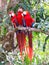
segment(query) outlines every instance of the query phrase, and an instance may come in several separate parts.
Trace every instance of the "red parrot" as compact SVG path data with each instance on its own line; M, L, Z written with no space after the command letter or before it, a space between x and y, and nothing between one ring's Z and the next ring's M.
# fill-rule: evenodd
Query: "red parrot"
M17 16L17 19L20 26L24 25L22 23L23 16L22 18L22 15L23 11L22 8L19 8L17 14L16 12Z
M18 27L17 17L15 13L13 12L15 11L10 11L9 14L11 22L13 25L15 29L16 27L17 25ZM14 48L14 44L12 44L13 46Z
M30 60L32 60L33 52L32 45L33 47L32 42L32 31L28 31L28 41L29 45L28 48L28 52L27 53ZM34 24L34 19L33 19L28 11L24 11L23 13L26 26L27 27L32 27L33 22ZM26 51L27 51L27 50L26 49Z
M25 31L20 31L19 29L20 32L19 33L21 36L21 53L22 55L22 51L25 49L26 41L26 36ZM17 18L19 26L23 26L23 18L22 14L23 12L22 8L19 8L17 14Z
M15 13L13 12L15 11L10 11L9 14L11 21L15 28L16 28L17 25L18 27L17 17Z
M35 21L31 16L29 12L28 11L24 11L23 13L25 22L26 23L26 27L32 27L32 25Z
M14 26L14 28L17 28L15 27L19 25L18 22L16 14L12 11L10 11L9 14L10 18L11 16L11 21ZM21 39L21 33L18 31L16 31L16 35L17 41L19 48L21 54L22 54L22 50Z

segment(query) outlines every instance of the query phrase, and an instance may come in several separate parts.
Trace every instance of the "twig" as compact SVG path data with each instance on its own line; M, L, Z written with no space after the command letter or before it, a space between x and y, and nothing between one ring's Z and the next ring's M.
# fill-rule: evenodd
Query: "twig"
M46 31L46 32L42 30L36 28L24 27L16 27L14 31L19 30L25 30L30 31L41 32L47 35L49 35L49 31Z

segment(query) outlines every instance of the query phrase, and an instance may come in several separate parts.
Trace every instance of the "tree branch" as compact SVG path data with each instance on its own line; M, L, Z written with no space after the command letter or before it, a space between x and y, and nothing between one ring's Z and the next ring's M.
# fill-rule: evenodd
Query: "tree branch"
M24 27L19 27L21 26L17 27L12 31L11 32L14 32L18 30L30 31L41 32L47 35L49 35L49 31L46 31L46 32L42 30L36 28ZM8 33L9 35L10 33L10 32Z

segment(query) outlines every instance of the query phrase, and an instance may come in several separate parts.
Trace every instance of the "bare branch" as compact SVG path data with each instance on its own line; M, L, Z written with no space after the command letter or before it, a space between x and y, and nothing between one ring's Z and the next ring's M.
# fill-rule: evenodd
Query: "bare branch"
M22 30L29 31L41 32L47 35L49 35L49 31L46 31L46 32L42 30L35 28L26 27L22 27L18 26L20 27L16 27L12 32L14 32L18 30ZM11 32L8 33L9 35L10 33Z

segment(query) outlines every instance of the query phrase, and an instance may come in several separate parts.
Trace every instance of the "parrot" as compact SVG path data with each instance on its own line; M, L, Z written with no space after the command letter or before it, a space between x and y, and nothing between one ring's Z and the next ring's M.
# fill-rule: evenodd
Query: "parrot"
M13 12L15 11L11 11L10 10L9 15L11 18L10 18L12 23L15 29L18 25L19 26L17 18L17 15ZM21 33L18 32L20 31L16 31L16 37L19 48L21 54L22 54L22 50L21 41Z
M13 25L15 29L16 27L17 25L18 27L17 17L15 13L13 12L15 11L10 11L9 14L11 22Z
M22 55L22 51L25 50L26 40L26 36L25 31L22 30L21 32L19 29L19 33L21 36L21 53ZM21 8L19 8L17 14L17 20L19 24L20 27L23 26L23 17L22 12L23 14L23 9Z
M13 13L15 12L11 10L10 12L9 10L9 14L8 12L10 19L10 20L13 25L15 29L17 25L18 27L17 17L15 13ZM13 48L14 50L14 44L12 44ZM11 32L11 34L12 34L12 33Z
M28 32L28 41L29 45L26 49L29 59L32 60L33 55L33 51L32 38L32 31L28 31L27 34ZM23 14L25 22L26 27L32 27L34 22L36 21L33 19L28 11L23 11Z

